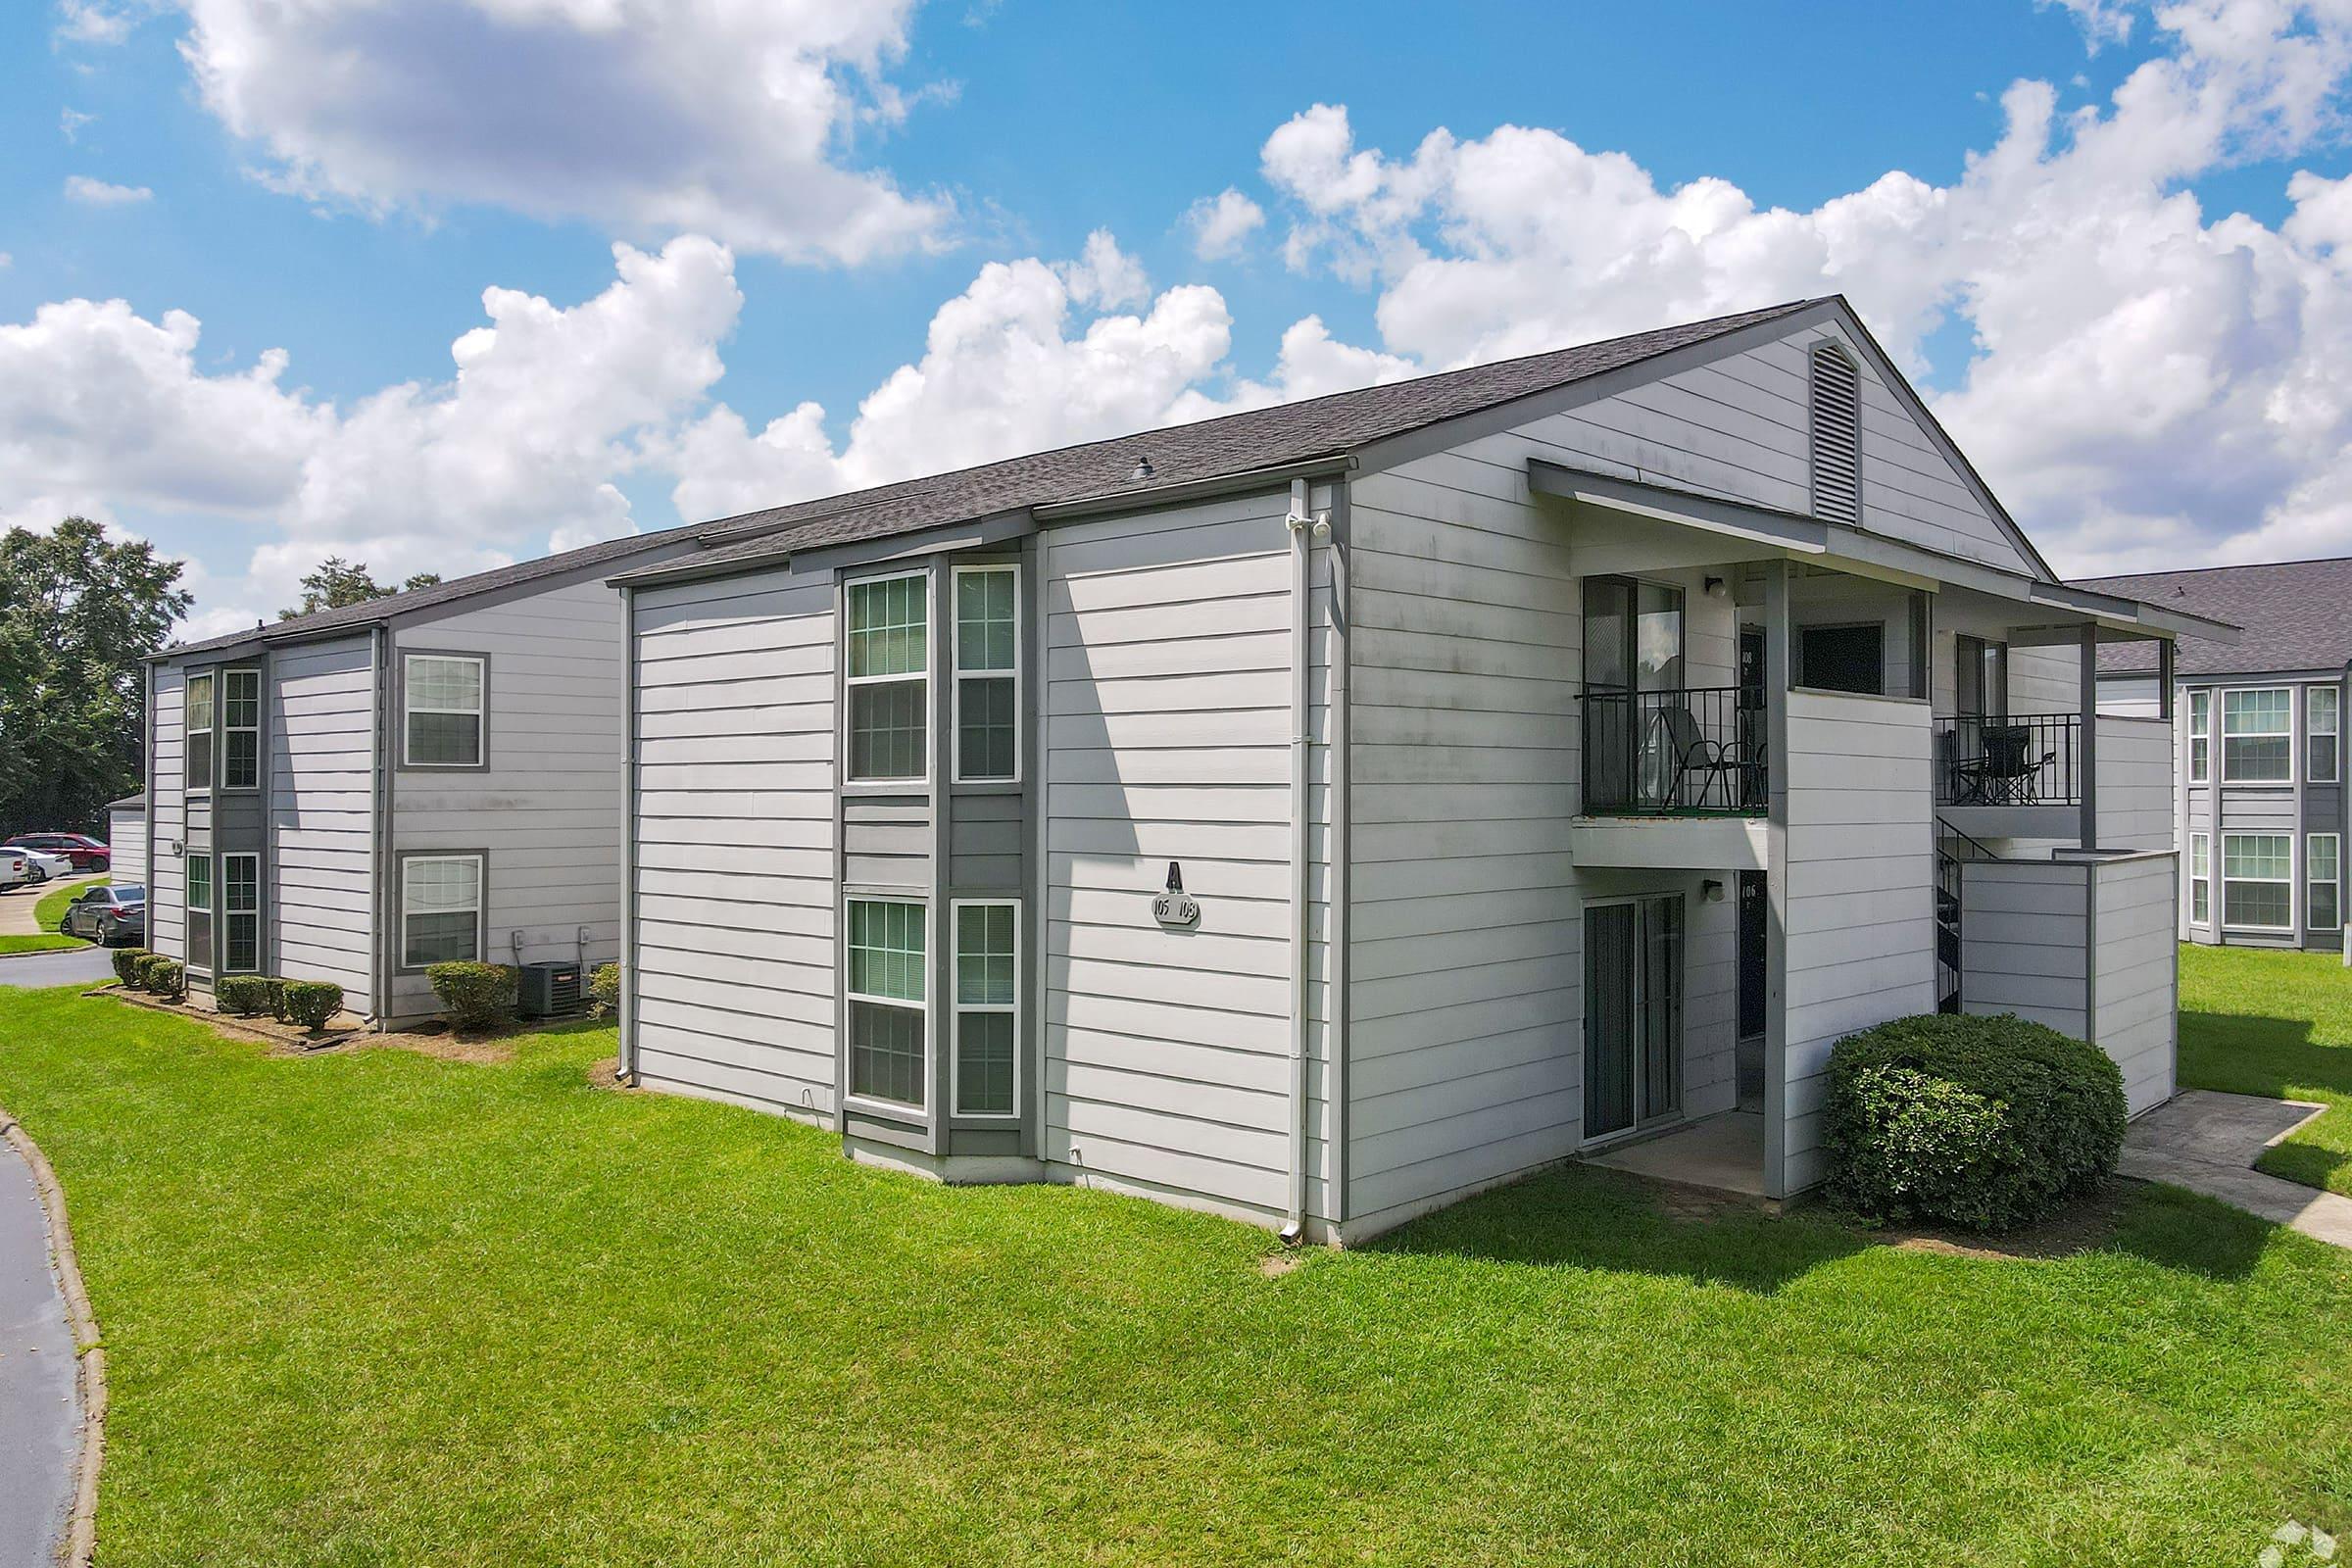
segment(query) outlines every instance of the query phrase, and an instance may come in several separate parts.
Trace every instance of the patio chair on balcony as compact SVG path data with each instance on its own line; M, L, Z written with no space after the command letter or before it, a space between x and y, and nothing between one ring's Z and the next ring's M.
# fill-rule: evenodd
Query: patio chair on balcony
M2053 750L2036 759L2031 753L2033 730L2027 725L1987 725L1981 730L1981 755L1962 759L1954 766L1958 787L1956 805L2034 805L2038 796L2037 781L2042 768L2057 759Z
M1723 809L1737 809L1740 805L1740 780L1744 758L1736 743L1712 740L1704 734L1688 706L1670 705L1658 710L1658 724L1673 773L1664 794L1665 806L1687 805L1694 808L1706 808L1709 793L1721 784ZM1684 786L1694 777L1700 781L1693 797L1685 803Z

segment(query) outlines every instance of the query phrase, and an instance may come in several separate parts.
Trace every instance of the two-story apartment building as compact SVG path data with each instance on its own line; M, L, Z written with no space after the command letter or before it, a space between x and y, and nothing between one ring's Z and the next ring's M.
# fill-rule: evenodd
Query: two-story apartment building
M1935 1007L2026 1013L2098 1044L2121 1062L2134 1113L2173 1093L2175 972L2168 715L2095 715L2091 696L2101 647L2231 632L2198 615L2060 583L1841 299L1822 299L994 464L759 514L705 532L696 551L627 570L623 1068L640 1085L753 1104L836 1130L850 1155L954 1180L1080 1181L1348 1241L1562 1157L1625 1158L1779 1198L1817 1182L1824 1065L1844 1033Z
M143 864L150 884L148 946L184 962L193 988L205 992L221 973L260 972L341 983L349 1009L386 1024L437 1011L424 967L446 959L603 961L617 953L623 710L621 599L604 580L616 566L692 549L693 528L611 541L352 607L328 610L165 651L149 660L147 780L135 848L117 837L118 865Z
M2209 944L2334 948L2342 942L2344 851L2352 820L2343 716L2352 694L2352 558L2197 569L2084 580L2082 587L2145 600L2240 624L2245 634L2235 646L2183 637L2170 683L2180 729L2175 759L2175 842L2186 861L2179 924L2182 939ZM2134 715L2156 710L2166 684L2146 647L2118 644L2100 650L2099 710Z

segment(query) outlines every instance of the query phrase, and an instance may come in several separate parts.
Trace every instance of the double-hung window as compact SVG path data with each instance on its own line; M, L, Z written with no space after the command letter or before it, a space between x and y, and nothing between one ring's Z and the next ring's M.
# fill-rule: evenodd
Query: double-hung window
M474 656L411 654L404 659L404 763L411 767L480 767L484 761L484 718L486 708L486 661Z
M214 860L209 853L190 852L184 863L186 913L187 920L186 941L187 963L192 968L210 971L213 965Z
M478 960L482 957L483 859L479 855L413 855L403 858L401 882L401 965L415 970L445 961Z
M927 573L919 572L851 582L846 591L848 621L846 657L848 778L853 781L918 780L927 777L929 588Z
M223 744L221 783L224 790L253 790L259 787L261 673L257 668L228 669L221 676L220 704Z
M2211 922L2211 845L2209 833L2197 832L2190 835L2189 917L2192 924L2205 925Z
M2222 777L2224 783L2288 783L2293 779L2292 727L2292 691L2286 687L2224 691L2223 698L2223 741Z
M252 973L261 967L259 854L232 853L221 856L222 972L227 973Z
M187 675L183 697L185 786L191 791L211 791L214 774L215 705L216 677L209 673Z
M2341 927L2340 893L2340 836L2334 833L2316 833L2307 836L2305 872L2306 888L2306 927L2313 932L2335 931Z
M2291 834L2224 833L2223 837L2224 925L2236 928L2292 931L2292 838Z
M1017 1113L1017 1020L1019 980L1018 903L1011 901L964 901L955 904L955 1007L952 1027L956 1114L971 1116L1009 1116Z
M2199 688L2189 693L2188 756L2188 775L2191 783L2209 782L2212 713L2212 690Z
M2336 782L2339 773L2340 718L2340 692L2333 686L2313 685L2307 688L2306 721L2307 776L2311 782Z
M920 1108L926 1102L927 1015L926 1011L927 907L922 902L850 899L846 907L849 1089L853 1097Z
M1018 672L1019 649L1018 566L1006 564L956 567L955 659L957 778L974 781L1008 781L1018 778Z

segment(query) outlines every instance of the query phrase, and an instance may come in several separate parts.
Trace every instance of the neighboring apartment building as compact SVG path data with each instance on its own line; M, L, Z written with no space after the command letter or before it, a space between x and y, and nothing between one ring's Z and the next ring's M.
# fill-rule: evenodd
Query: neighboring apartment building
M2352 558L2141 574L2086 580L2080 586L2146 600L2242 625L2243 638L2235 647L2183 637L2172 679L2180 732L2177 753L2176 842L2186 860L2179 926L2183 939L2210 944L2336 948L2342 941L2345 847L2352 823L2343 716L2352 687ZM2102 712L2145 713L2159 704L2163 682L2146 648L2118 645L2100 650L2099 706Z
M204 992L220 973L259 972L340 982L349 1009L383 1023L432 1014L438 1007L423 968L443 959L604 961L617 952L622 745L621 599L603 579L616 567L691 548L693 528L621 539L344 609L326 611L163 652L150 659L146 804L136 849L117 862L148 868L150 948L184 961L193 987Z
M1779 1197L1817 1182L1824 1065L1837 1039L1884 1019L1945 1007L2025 1013L2098 1044L2120 1062L2134 1114L2172 1095L2177 959L2167 717L2092 715L2093 662L2103 645L2231 632L2207 618L2059 583L1841 299L1823 299L995 464L771 511L705 530L695 552L626 569L631 757L624 891L623 1070L641 1085L764 1107L838 1131L851 1155L953 1180L1078 1181L1348 1241L1565 1156L1619 1158Z

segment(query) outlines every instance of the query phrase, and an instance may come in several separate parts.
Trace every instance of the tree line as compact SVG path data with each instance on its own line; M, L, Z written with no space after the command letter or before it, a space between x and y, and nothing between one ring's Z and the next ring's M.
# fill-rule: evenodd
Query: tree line
M103 523L74 515L47 532L13 526L0 539L0 835L42 830L106 833L105 805L142 788L147 656L159 652L193 601L180 582L185 564L160 555L148 541L108 536ZM439 575L421 572L393 587L374 582L366 564L330 556L301 581L302 603L280 612L280 620L437 584Z

